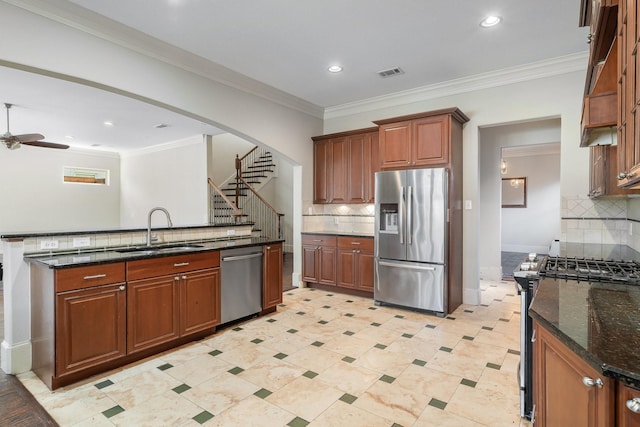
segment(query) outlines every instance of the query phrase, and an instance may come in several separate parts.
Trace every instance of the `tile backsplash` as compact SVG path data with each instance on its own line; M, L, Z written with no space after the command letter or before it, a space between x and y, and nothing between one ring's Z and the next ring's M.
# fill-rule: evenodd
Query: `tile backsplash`
M336 232L373 234L374 230L374 204L360 204L342 205L328 204L324 205L307 203L303 206L303 232L323 231L328 232Z
M585 196L563 196L561 202L561 241L602 244L629 244L633 236L629 235L629 220L627 220L627 199L619 199L593 200ZM640 223L638 228L640 233Z

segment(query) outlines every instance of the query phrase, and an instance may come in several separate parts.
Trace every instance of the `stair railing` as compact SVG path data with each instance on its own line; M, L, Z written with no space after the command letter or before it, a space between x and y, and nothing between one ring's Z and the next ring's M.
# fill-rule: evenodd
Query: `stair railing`
M231 217L234 223L238 223L243 214L243 213L238 207L238 205L228 198L220 188L211 178L208 178L208 183L211 188L210 195L210 223L215 224L222 223L216 220L217 217L216 212L221 210L221 208L216 206L217 199L225 202L227 206L225 210L231 210ZM228 219L230 215L220 215L220 218Z
M241 176L237 176L238 183L243 185L251 194L244 199L243 207L243 211L249 222L254 222L254 227L260 230L261 236L276 239L282 239L281 219L285 215L278 212L254 190L252 186L244 180Z

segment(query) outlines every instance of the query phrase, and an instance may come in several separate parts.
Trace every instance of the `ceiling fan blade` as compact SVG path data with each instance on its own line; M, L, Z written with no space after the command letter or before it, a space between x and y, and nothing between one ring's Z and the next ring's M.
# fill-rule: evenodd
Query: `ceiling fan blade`
M40 134L23 134L19 135L13 135L13 138L17 140L22 143L25 143L38 141L44 139L44 136Z
M42 141L21 141L20 143L23 145L27 145L31 146L48 148L61 149L68 149L69 147L70 146L64 144L54 143Z

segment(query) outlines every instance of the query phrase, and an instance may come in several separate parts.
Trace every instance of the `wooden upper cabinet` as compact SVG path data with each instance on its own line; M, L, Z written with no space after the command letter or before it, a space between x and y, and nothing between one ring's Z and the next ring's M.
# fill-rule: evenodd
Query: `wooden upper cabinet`
M369 128L315 137L312 138L314 142L314 202L319 204L336 203L341 204L372 203L374 195L374 174L379 170L378 157L378 128Z
M447 167L452 165L451 151L452 147L452 120L456 121L460 126L470 120L457 108L446 109L376 121L374 122L380 126L379 139L379 153L381 169L404 169L426 167Z

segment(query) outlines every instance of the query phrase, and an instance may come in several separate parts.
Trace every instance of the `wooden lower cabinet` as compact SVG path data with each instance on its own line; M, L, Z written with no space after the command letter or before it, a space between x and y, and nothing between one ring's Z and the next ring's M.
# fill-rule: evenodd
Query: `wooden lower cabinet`
M326 235L311 234L302 236L303 270L303 281L310 283L316 283L326 285L336 285L336 261L337 245L336 236Z
M107 362L126 355L126 286L122 283L86 289L56 293L56 376L61 376Z
M358 289L373 292L374 286L374 263L373 238L354 238L342 236L338 238L337 267L338 275L337 286L342 287Z
M282 243L268 245L263 247L263 260L264 264L263 277L263 291L262 310L273 308L282 302L283 282L283 247Z
M615 381L604 376L567 347L541 325L535 323L534 364L534 413L535 425L539 427L571 426L606 427L614 425L615 415Z
M634 389L618 382L616 402L616 426L621 427L640 427L640 390Z

